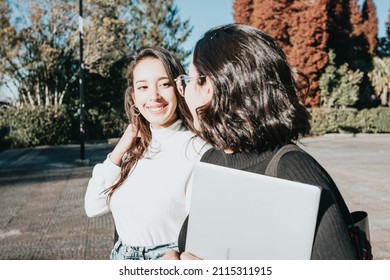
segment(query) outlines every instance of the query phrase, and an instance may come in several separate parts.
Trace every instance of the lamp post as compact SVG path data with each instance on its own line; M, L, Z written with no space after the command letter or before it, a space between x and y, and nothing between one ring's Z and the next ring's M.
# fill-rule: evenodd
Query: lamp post
M84 164L85 156L85 131L84 126L85 114L85 110L84 87L84 73L83 50L83 17L82 0L79 0L79 30L80 50L80 54L79 77L79 82L80 104L80 158L82 165L86 165Z

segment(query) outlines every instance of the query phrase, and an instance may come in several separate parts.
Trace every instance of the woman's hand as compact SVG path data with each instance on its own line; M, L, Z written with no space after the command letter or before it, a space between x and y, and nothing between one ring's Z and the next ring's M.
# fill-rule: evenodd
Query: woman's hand
M132 124L129 124L119 141L110 155L110 160L115 164L119 166L122 160L123 156L126 152L129 149L136 139L137 138L142 136L140 134Z
M187 252L184 252L180 254L180 260L201 260L201 259Z
M176 251L172 250L170 251L169 251L160 259L165 260L180 260L180 254Z
M173 250L168 252L162 257L162 260L200 260L200 258L198 258L189 253L185 252L179 254L179 252Z

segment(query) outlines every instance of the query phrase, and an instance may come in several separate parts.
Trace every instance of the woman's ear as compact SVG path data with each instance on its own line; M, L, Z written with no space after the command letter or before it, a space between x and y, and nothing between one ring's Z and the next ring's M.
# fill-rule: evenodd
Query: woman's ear
M133 101L134 106L136 107L135 104L135 93L133 92L131 93L130 94L130 95Z
M208 102L209 101L211 100L214 93L214 91L213 84L209 77L206 77L206 81L204 85L203 84L205 96L205 98Z

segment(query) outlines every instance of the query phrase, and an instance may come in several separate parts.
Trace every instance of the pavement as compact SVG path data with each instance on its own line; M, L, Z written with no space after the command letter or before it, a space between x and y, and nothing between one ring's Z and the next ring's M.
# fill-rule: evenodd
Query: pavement
M85 160L80 161L80 149L79 145L51 146L6 150L0 153L0 259L26 260L39 259L93 260L108 259L113 243L114 224L110 214L91 219L86 216L84 210L84 195L94 165L104 160L106 156L114 147L114 142L85 144ZM375 260L390 260L390 134L330 134L325 136L304 138L300 145L318 160L331 175L339 187L351 211L361 210L368 211L371 240Z

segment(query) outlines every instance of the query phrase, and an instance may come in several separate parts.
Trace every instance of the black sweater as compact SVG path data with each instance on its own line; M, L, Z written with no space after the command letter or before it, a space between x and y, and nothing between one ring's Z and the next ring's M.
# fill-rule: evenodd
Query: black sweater
M357 259L349 237L346 225L351 223L351 218L347 207L336 185L328 174L315 159L305 152L292 151L287 153L280 159L277 170L278 177L284 179L320 186L322 187L321 196L313 247L311 259L325 259L329 260L334 259L338 260L345 259ZM203 156L201 161L204 162L247 171L261 174L265 173L266 168L272 157L278 150L259 153L239 153L229 154L213 149L209 149ZM188 216L182 227L179 237L179 250L184 252L188 220Z

